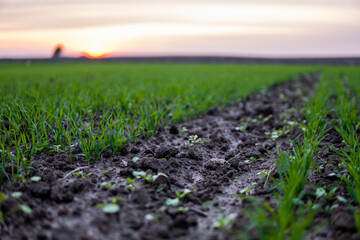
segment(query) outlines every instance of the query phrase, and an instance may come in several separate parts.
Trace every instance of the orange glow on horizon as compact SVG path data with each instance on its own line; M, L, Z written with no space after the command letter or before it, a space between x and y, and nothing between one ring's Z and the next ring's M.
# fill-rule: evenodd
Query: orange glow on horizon
M110 51L110 49L108 49L104 46L106 45L100 41L94 41L86 43L82 51L80 51L82 55L88 58L95 59L100 59L105 57L109 55ZM73 48L74 50L77 48Z
M82 51L82 53L81 51L82 55L88 58L95 59L99 59L107 57L110 54L106 52L94 52Z

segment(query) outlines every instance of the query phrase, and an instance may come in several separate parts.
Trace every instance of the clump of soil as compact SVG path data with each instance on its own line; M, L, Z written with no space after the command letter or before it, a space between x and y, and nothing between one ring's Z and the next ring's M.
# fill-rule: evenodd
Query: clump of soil
M218 219L234 213L242 214L238 211L243 207L243 201L235 196L243 190L253 195L264 195L271 186L259 173L263 171L271 171L276 174L274 161L271 156L275 154L278 149L287 150L291 148L290 140L296 140L301 134L301 130L295 123L304 120L301 111L306 97L311 93L317 78L315 74L276 85L266 91L252 94L236 104L220 109L215 107L206 114L187 122L160 128L154 137L139 139L127 146L122 155L114 156L109 151L103 154L102 159L89 165L80 160L69 163L66 154L41 155L35 157L33 175L40 176L42 180L26 184L5 182L1 191L8 193L20 191L24 194L20 199L9 198L1 204L1 209L4 213L18 204L25 204L31 207L34 212L30 215L19 211L7 217L3 226L2 239L83 239L221 239L234 238L229 230L220 230L212 226ZM354 222L346 207L345 211L334 210L329 227L333 230L326 237L332 238L343 237L353 238L355 231ZM321 174L312 173L309 183L329 185L333 183L332 170L336 165L338 160L328 164L328 158L333 154L324 150L316 161L324 164ZM97 205L113 203L119 204L119 211L112 213L106 213ZM125 178L135 179L134 171L158 177L151 182L139 177L133 184ZM335 132L329 132L324 144L331 142L335 144L342 144ZM182 194L186 188L192 191L177 201L176 191ZM338 188L342 193L346 196L346 189Z

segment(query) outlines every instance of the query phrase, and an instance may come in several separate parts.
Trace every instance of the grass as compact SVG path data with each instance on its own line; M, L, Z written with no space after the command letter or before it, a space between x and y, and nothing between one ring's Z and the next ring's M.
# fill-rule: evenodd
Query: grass
M62 152L68 155L69 161L75 158L84 158L89 163L94 160L99 159L104 151L110 151L114 154L119 153L124 146L141 135L152 135L160 125L183 121L206 111L215 105L223 106L228 103L236 101L254 91L263 89L275 83L280 82L295 76L307 68L295 66L219 65L179 64L79 64L36 64L29 66L18 64L0 64L0 135L1 165L0 186L4 177L11 178L30 176L32 163L34 156L46 152ZM11 177L6 174L5 168L11 166ZM80 153L74 153L76 148L80 148Z
M356 96L352 96L351 90L355 90L354 93L359 93L358 84L354 81L351 82L345 81L343 76L343 81L337 77L334 81L335 85L337 101L336 102L336 111L337 121L336 130L341 136L346 146L346 148L340 151L341 160L347 171L347 174L342 177L343 181L345 182L350 195L355 200L355 208L352 209L354 213L355 221L357 229L360 235L360 161L360 146L359 137L357 131L360 126L359 124L360 120L358 115L360 111L359 102L356 98ZM351 89L352 86L356 89Z
M294 150L287 152L279 151L275 161L279 175L279 180L274 180L277 191L275 192L276 202L275 207L254 197L241 196L253 202L253 208L246 211L252 222L252 226L256 229L259 239L303 239L317 214L321 211L321 207L327 204L326 200L332 200L337 187L319 186L316 190L314 202L310 201L304 202L304 189L310 172L314 165L313 161L320 143L329 129L334 128L340 133L346 146L339 154L342 162L346 169L346 173L341 178L345 182L350 195L355 200L355 205L349 205L354 214L356 226L360 234L360 148L358 132L360 125L359 116L360 110L359 106L360 86L359 82L360 72L358 68L338 68L322 68L322 77L317 90L308 105L305 112L306 124L302 126L303 132L303 141L294 143ZM332 107L331 95L335 97L337 103ZM329 119L328 113L335 113L336 119ZM326 206L325 210L331 211L335 206ZM241 238L247 237L241 234Z
M322 141L330 123L325 119L329 111L328 100L329 96L328 91L328 83L324 78L321 79L317 90L305 109L305 114L306 124L302 125L303 133L303 140L293 144L294 146L292 151L285 152L280 150L275 158L276 167L279 176L279 180L273 179L277 190L275 194L276 200L275 207L269 204L252 197L241 196L249 200L254 203L254 209L247 211L249 216L257 230L258 239L303 239L305 231L310 225L318 209L318 205L314 205L311 201L306 201L303 199L304 195L304 189L311 169L314 165L313 160L318 150L319 143Z

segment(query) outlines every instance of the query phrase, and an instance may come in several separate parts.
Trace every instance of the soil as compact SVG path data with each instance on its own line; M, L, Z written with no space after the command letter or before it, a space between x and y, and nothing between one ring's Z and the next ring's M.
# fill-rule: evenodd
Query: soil
M248 218L243 214L243 209L247 207L246 203L235 195L246 189L248 194L273 202L273 194L268 192L273 184L258 173L271 170L271 175L276 178L276 172L273 157L278 149L291 150L292 144L290 140L295 141L300 138L302 131L298 125L292 126L293 122L300 122L304 120L302 113L304 101L313 91L318 74L300 76L296 79L275 85L265 91L254 93L238 103L221 109L214 107L205 114L184 123L160 127L155 136L139 139L123 148L122 155L115 156L110 152L105 152L100 160L95 161L89 165L81 158L69 163L68 157L63 153L49 153L34 157L33 166L33 175L40 176L41 181L24 184L19 181L5 183L0 191L10 194L19 191L23 193L19 199L9 198L0 205L1 211L6 212L19 204L25 204L31 207L34 213L28 214L18 211L7 217L2 227L1 239L52 239L56 240L119 239L236 239L235 229L245 229L249 224ZM329 214L325 210L315 219L316 227L309 232L308 239L357 239L356 230L353 217L348 206L337 199L329 201L328 206L339 205ZM307 191L312 192L316 191L315 186L339 186L335 194L350 200L347 190L339 179L333 176L340 161L336 154L336 150L324 148L315 160L319 169L315 168L310 175ZM134 178L133 171L144 171L152 176L162 172L168 176L160 176L153 182L148 182L144 179L138 179L131 190L125 178ZM344 147L341 138L335 130L330 130L320 147L333 145L336 149ZM221 230L212 226L218 218L228 216L233 213L237 214L233 227ZM117 213L106 213L101 209L95 207L99 204L110 203L113 197L122 197L118 202L120 209ZM182 193L184 189L195 190L179 200L178 206L166 206L167 199L176 199L175 191ZM282 129L287 130L284 135L271 139L271 132ZM257 239L255 232L251 228L247 233L250 238ZM189 137L198 135L198 141L190 142ZM72 174L82 171L84 176Z

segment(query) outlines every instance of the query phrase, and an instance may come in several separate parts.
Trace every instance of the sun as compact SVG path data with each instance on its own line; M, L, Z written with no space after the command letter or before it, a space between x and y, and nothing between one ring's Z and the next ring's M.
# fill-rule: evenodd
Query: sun
M109 53L107 52L95 52L83 51L82 53L85 57L93 59L98 59L106 57Z
M104 49L103 49L98 46L92 46L80 52L85 56L85 57L93 59L98 59L103 58L107 56L108 56L109 52Z

